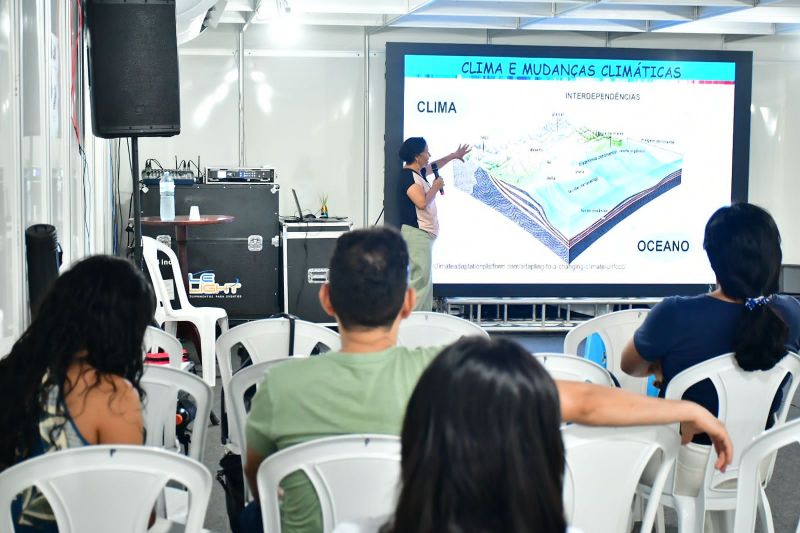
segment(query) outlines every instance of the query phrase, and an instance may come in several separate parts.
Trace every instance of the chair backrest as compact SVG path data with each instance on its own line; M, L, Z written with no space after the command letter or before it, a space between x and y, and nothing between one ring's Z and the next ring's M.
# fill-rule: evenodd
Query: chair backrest
M176 412L179 392L187 392L196 404L196 410L189 449L189 456L197 460L201 460L205 444L207 421L210 415L213 393L210 387L199 377L184 371L168 367L146 365L141 381L145 394L143 405L143 412L146 435L145 445L160 447L172 450L176 450Z
M229 410L228 416L230 431L229 448L244 455L246 441L245 436L245 427L248 411L245 399L246 392L254 385L257 389L269 369L276 365L294 359L289 356L253 364L237 372L229 382L226 388L226 404ZM249 500L248 487L245 487L247 500Z
M653 497L649 499L642 520L640 532L650 532L658 509L661 491L674 464L680 445L680 436L674 428L668 426L612 427L591 427L572 425L562 428L567 462L564 483L565 511L569 525L581 530L602 532L625 531L628 525L634 496L643 472L651 458L659 453L662 460L653 484Z
M738 366L734 354L730 353L713 358L693 366L680 373L669 382L665 394L666 399L680 399L689 387L708 378L716 390L719 400L718 418L725 424L733 444L734 454L732 461L724 473L715 470L714 465L716 454L712 448L707 462L704 481L701 490L704 498L709 499L717 498L730 499L735 489L719 488L722 483L738 478L741 453L747 448L755 437L763 432L777 391L787 374L792 376L790 384L783 391L783 402L777 413L777 423L781 424L785 420L800 377L800 357L790 352L769 371L744 371Z
M308 476L319 498L322 511L323 533L330 533L337 523L389 518L394 511L400 478L400 437L383 435L346 435L310 441L283 450L267 458L258 469L257 482L260 497L264 533L280 533L280 515L278 499L278 484L285 476L300 469Z
M578 355L579 344L593 334L599 335L605 347L606 367L618 380L622 388L629 391L643 394L647 393L648 378L637 378L628 375L621 370L621 356L624 346L647 316L649 309L633 309L609 313L591 319L576 326L567 333L564 340L564 353Z
M537 359L545 368L553 378L558 380L577 381L613 387L617 386L611 374L606 369L595 363L581 357L565 354L543 352L533 354Z
M755 525L757 503L759 494L762 489L759 469L764 460L782 448L793 443L800 443L800 418L766 431L756 438L741 454L737 487L737 497L734 533L753 533ZM796 531L800 533L800 523L799 521Z
M149 353L156 353L160 349L164 350L169 356L169 366L176 369L181 369L183 357L183 348L179 340L174 336L159 328L148 326L145 331L143 344L145 357Z
M168 281L164 279L161 273L158 253L165 254L171 265L173 277L172 281L182 309L187 309L192 307L188 300L184 284L187 280L183 280L177 256L171 248L150 237L142 236L143 256L154 290L158 305L163 306L168 313L173 311L171 292L168 287Z
M489 338L489 334L477 324L461 318L442 313L418 311L412 313L400 323L397 345L411 348L449 345L464 336L480 336Z
M338 333L321 325L301 320L294 320L294 348L290 351L290 320L286 318L271 318L247 322L232 328L220 335L216 341L216 352L223 388L230 381L232 374L232 351L239 343L246 349L253 363L289 356L308 356L319 342L333 351L340 350L341 342Z
M0 473L0 531L14 531L10 504L17 494L34 484L47 499L53 511L60 533L146 532L154 502L168 481L176 481L188 489L190 496L185 531L201 531L211 491L211 475L207 468L193 459L163 450L141 446L99 445L60 451L29 459Z

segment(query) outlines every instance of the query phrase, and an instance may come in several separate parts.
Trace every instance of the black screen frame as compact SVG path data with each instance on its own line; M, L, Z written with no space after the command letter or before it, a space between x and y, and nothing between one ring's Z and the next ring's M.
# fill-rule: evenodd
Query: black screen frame
M543 46L447 44L390 42L386 46L386 87L384 153L384 192L385 224L396 225L397 191L393 184L401 164L397 152L403 141L405 61L405 55L455 55L598 59L727 62L735 63L735 80L731 190L731 202L748 201L750 135L753 53L748 51L735 51ZM697 294L709 289L709 284L492 284L488 283L454 284L436 283L434 287L434 296L449 297L654 297Z

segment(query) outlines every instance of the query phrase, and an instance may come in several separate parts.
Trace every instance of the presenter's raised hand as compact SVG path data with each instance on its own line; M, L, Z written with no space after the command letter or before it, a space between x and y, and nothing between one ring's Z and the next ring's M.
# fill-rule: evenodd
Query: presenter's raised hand
M453 158L459 160L463 162L463 157L471 151L471 147L467 144L461 144L453 154Z

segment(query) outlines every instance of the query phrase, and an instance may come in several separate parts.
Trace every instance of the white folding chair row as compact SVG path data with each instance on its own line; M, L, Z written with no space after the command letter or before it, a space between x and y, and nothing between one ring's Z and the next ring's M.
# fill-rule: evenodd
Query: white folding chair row
M323 532L329 533L337 524L344 522L380 524L388 521L394 509L400 474L400 442L398 437L381 435L347 435L314 440L281 451L267 458L258 469L257 477L264 533L278 533L280 529L280 512L278 500L278 487L281 480L290 473L301 470L308 476L320 500L323 520ZM663 486L678 451L680 439L676 431L669 427L605 428L570 426L562 431L566 452L566 466L564 490L565 509L569 524L587 531L623 531L629 522L632 501L641 475L651 458L658 455L663 459L654 486ZM642 525L641 532L651 531L658 503L654 499L648 505Z
M143 255L157 300L155 318L160 325L164 324L168 332L174 335L178 322L190 322L197 328L200 338L199 348L203 380L212 387L215 385L216 373L214 344L215 346L216 328L219 324L222 333L228 330L228 318L225 309L214 307L195 307L188 300L177 257L171 248L145 235L142 239L143 247ZM173 280L166 280L161 276L159 253L166 255L171 265ZM172 304L173 295L167 284L172 282L181 308L174 308Z
M338 333L321 325L301 320L294 320L294 342L292 347L289 346L291 325L289 318L270 318L248 322L238 325L219 336L215 346L223 388L233 375L232 360L235 355L234 350L240 345L247 351L253 363L257 363L287 356L308 356L318 344L322 344L332 351L338 351L342 345Z
M169 366L172 368L185 370L189 368L192 364L183 362L183 348L179 340L173 335L159 328L152 326L147 326L145 331L143 344L145 357L149 353L157 353L159 349L167 353L169 358Z
M143 413L145 432L145 445L157 447L181 454L180 445L177 439L176 416L179 393L187 393L195 405L195 414L188 450L189 458L202 461L213 394L211 388L200 378L183 370L155 365L146 365L141 381L145 394L143 405ZM188 494L179 488L167 487L156 505L159 515L181 523L185 522L188 509Z
M36 486L46 498L53 511L60 533L153 532L182 530L188 532L204 531L203 524L211 491L211 475L207 468L196 460L160 449L139 446L97 445L50 453L24 461L0 473L0 531L14 531L11 503L19 493L31 486ZM187 488L190 495L188 512L184 528L159 518L151 530L147 528L153 504L169 481L175 481Z
M608 370L597 364L581 357L565 354L546 352L534 353L534 355L537 359L545 368L553 379L571 381L576 381L613 387L617 386L616 382Z
M724 473L715 469L716 454L712 446L706 463L704 479L696 497L674 494L674 479L667 485L667 489L661 498L662 504L677 509L679 533L692 533L702 531L706 511L722 511L726 523L732 526L733 512L736 508L736 482L738 478L742 453L765 428L773 401L782 382L787 375L791 376L790 384L783 391L783 402L777 413L775 427L779 427L784 423L800 377L800 357L793 353L789 353L771 369L766 371L744 371L738 366L734 354L726 354L706 361L681 372L671 380L665 393L666 399L681 399L688 388L708 378L716 390L719 400L718 418L725 424L733 444L734 454L732 461ZM765 493L761 491L761 507L768 507ZM642 486L642 492L646 497L653 492ZM769 460L774 461L774 455Z
M399 436L360 434L332 437L306 442L283 450L267 458L258 469L257 478L264 533L280 533L280 510L278 496L279 482L290 473L300 470L307 475L319 499L322 513L323 533L331 533L337 524L344 522L383 524L390 518L396 506L396 493L399 486L401 448Z
M196 409L188 455L194 459L201 460L204 448L213 395L211 388L201 379L190 373L169 367L146 365L141 381L145 394L143 405L143 414L146 433L145 445L160 447L171 450L176 450L176 415L179 392L184 392L189 394L194 402Z
M465 336L477 336L489 338L489 334L482 328L476 324L465 319L442 313L417 311L412 313L400 323L397 345L411 348L448 345Z
M800 443L800 418L764 432L754 440L741 454L738 479L734 533L754 533L756 514L759 500L766 503L763 511L770 521L769 531L775 530L771 523L771 513L761 480L761 466L763 462L776 454L779 449L794 443ZM800 522L797 523L796 533L800 533Z
M634 309L609 313L594 318L576 326L567 333L564 340L564 353L579 355L579 345L594 333L599 335L605 347L606 368L616 377L624 390L643 394L647 394L648 378L639 378L630 376L624 373L621 368L621 356L624 346L647 316L649 309Z
M216 341L216 351L226 407L232 404L234 400L229 396L228 385L233 373L232 362L235 355L234 351L241 345L246 350L254 364L288 356L301 357L309 356L318 344L322 344L332 351L339 351L342 341L337 333L321 325L301 320L294 320L294 339L293 346L289 347L291 326L289 318L272 318L252 321L238 325L222 334ZM229 436L228 449L234 453L241 453L242 441L238 440L239 431L237 419L229 416Z
M680 437L674 428L666 426L647 426L618 428L571 425L563 428L562 433L566 454L566 469L564 483L565 511L569 525L586 532L614 532L629 531L633 500L642 475L652 457L660 456L662 462L653 484L653 488L663 487L672 468L680 446ZM643 516L640 531L651 533L659 502L654 499L649 501Z

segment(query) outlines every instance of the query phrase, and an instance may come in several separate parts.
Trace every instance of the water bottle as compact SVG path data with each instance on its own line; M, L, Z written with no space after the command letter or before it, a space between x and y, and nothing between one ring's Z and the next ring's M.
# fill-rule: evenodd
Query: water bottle
M175 217L175 202L174 195L175 187L174 180L168 171L165 171L160 179L160 218L165 221L172 221Z

